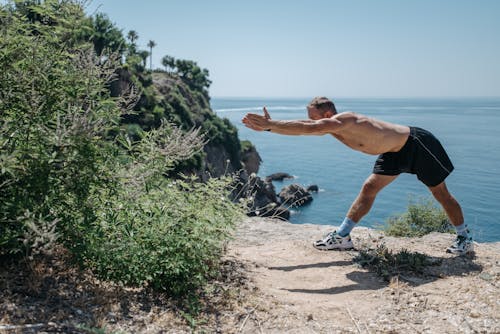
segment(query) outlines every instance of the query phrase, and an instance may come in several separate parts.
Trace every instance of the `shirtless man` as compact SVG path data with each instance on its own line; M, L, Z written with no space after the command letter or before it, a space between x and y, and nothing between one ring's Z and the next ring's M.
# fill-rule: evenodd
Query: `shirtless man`
M349 233L361 219L369 212L378 192L394 180L401 173L409 173L416 174L419 180L427 186L435 198L443 207L457 233L457 238L446 251L457 254L464 254L473 251L473 244L468 232L460 205L447 189L445 179L454 168L448 156L438 140L428 131L418 128L389 123L352 112L337 113L334 103L325 97L315 97L307 107L309 120L273 120L264 106L264 115L248 113L242 121L248 128L258 131L267 131L284 135L331 135L352 149L371 155L378 155L372 173L365 181L358 196L352 204L338 231L331 232L323 239L313 243L314 247L321 250L344 249L354 248Z

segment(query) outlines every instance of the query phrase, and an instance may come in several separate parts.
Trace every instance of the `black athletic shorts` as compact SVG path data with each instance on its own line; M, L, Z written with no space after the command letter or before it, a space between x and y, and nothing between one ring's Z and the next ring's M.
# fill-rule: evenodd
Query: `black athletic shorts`
M410 127L410 134L407 141L403 147L399 152L388 152L380 155L376 161L373 170L373 174L390 175L398 175L401 173L407 173L416 174L419 180L430 187L436 186L445 180L445 179L452 171L454 167L442 145L433 134L423 129L415 127Z

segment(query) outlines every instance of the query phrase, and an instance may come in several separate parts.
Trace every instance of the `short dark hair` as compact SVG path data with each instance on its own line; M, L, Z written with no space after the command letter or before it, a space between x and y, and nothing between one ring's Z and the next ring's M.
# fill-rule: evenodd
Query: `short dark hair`
M337 112L334 103L329 99L325 97L314 97L309 104L308 107L313 107L317 109L325 112L328 111L332 111L335 115Z

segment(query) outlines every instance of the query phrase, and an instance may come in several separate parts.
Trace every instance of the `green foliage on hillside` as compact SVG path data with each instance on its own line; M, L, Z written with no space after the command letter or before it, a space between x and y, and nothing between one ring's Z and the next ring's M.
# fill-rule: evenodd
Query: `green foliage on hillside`
M0 7L0 256L22 254L29 256L47 251L56 244L64 245L81 264L91 269L101 277L128 284L148 285L182 294L202 284L216 267L225 242L240 210L227 199L229 180L213 179L203 184L188 179L173 181L164 177L180 163L200 153L207 140L195 127L183 130L168 121L168 105L154 104L156 92L151 84L152 73L134 73L142 68L135 66L129 79L143 90L138 108L132 115L141 115L137 122L126 122L133 106L134 94L127 91L118 96L111 94L113 82L124 71L121 52L129 52L134 46L122 44L124 39L105 17L87 18L78 1L14 1ZM110 35L97 33L96 26L102 27ZM196 117L188 114L196 125ZM179 105L185 102L178 98Z
M407 211L399 215L395 215L389 218L383 228L387 235L399 237L419 237L432 232L436 232L449 233L453 231L446 214L443 209L436 206L434 200L422 198L416 201L414 200L410 201L408 207Z
M133 113L123 117L123 124L138 124L143 131L148 131L158 126L162 119L166 119L180 127L187 129L194 127L200 127L208 141L208 145L221 147L228 153L235 171L241 167L241 146L236 127L227 120L217 117L210 108L208 89L211 82L208 78L208 71L199 67L194 61L176 60L172 57L172 68L168 71L155 70L155 72L145 71L137 58L135 59L128 57L125 68L131 73L131 79L141 92L141 98L135 108ZM184 163L180 168L187 171L198 170L202 167L203 153L200 153L196 158ZM139 131L135 131L132 136L137 137Z

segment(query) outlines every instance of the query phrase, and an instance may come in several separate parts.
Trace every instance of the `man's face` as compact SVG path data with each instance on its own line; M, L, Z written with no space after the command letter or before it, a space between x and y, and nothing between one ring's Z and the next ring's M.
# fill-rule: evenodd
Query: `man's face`
M309 119L314 120L318 120L326 117L322 111L314 107L308 107L307 110Z

